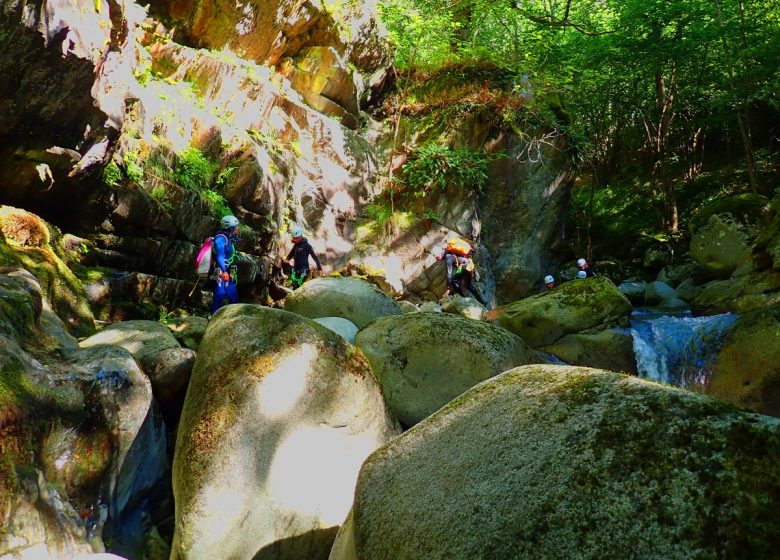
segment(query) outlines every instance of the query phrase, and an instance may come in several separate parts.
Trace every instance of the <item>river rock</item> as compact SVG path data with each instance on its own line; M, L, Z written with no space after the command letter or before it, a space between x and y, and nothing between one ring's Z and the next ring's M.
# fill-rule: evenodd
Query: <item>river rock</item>
M637 374L637 366L633 346L633 338L628 330L620 328L612 328L593 333L578 333L564 336L551 345L538 348L542 351L553 355L572 365L587 366L606 370L633 374Z
M677 298L677 294L674 288L663 282L655 281L647 285L645 292L645 304L649 306L656 306L661 304L665 301L675 299Z
M356 344L365 353L380 381L387 404L393 414L406 426L412 426L471 387L482 381L517 365L539 362L538 358L519 337L491 324L471 320L448 313L420 313L381 318L358 333Z
M208 319L197 316L186 316L184 317L172 317L167 319L163 324L169 329L182 346L197 351L198 347L208 325Z
M361 329L376 318L401 313L401 309L395 301L370 282L358 278L348 277L322 277L313 279L286 297L284 305L286 310L311 318L336 316L349 320Z
M154 488L162 479L167 468L165 432L153 400L150 384L129 352L111 345L82 349L68 345L52 352L51 343L34 319L35 299L23 286L30 279L0 275L0 300L13 306L0 305L0 419L3 426L3 465L0 469L0 527L0 555L17 554L25 558L63 558L102 547L101 535L111 539L115 547L131 550L144 539L144 529L128 521L149 509ZM12 290L14 283L21 289Z
M402 313L411 313L416 312L420 310L417 305L413 303L406 300L401 300L397 302L401 309Z
M682 313L690 311L690 305L681 298L675 297L675 298L663 300L655 306L655 309L661 311L666 312L671 314Z
M463 297L456 294L450 299L444 302L441 307L443 312L455 314L471 319L480 321L485 319L487 313L487 309L475 299L470 297Z
M780 305L775 305L769 308L747 313L738 318L730 333L726 338L715 362L709 382L705 386L705 392L717 398L760 413L780 417Z
M426 301L420 305L418 311L425 312L442 313L443 309L441 305L435 302L431 301Z
M494 312L500 325L519 336L532 347L548 346L563 336L601 325L607 326L620 322L627 322L632 309L630 302L615 286L610 280L604 277L595 277L563 283L555 289L514 302L500 308Z
M741 194L716 201L703 209L692 219L692 231L690 249L692 257L706 270L718 278L727 278L732 275L745 274L752 269L751 249L758 233L758 228L769 210L768 201L764 196L753 194Z
M153 366L147 372L157 401L164 406L176 402L181 402L186 391L197 353L189 348L173 347L164 349L156 354Z
M780 486L775 459L780 451L780 423L776 419L745 412L708 397L614 373L565 366L533 365L514 369L477 386L369 457L361 470L352 515L341 530L329 560L491 558L603 558L606 550L614 558L688 558L694 550L701 557L755 558L764 556L777 545Z
M698 294L701 290L701 288L697 286L695 282L692 278L688 278L679 284L676 289L678 297L683 300L687 302L691 302Z
M80 342L81 348L86 348L106 344L122 347L129 351L138 361L144 371L150 372L156 369L159 354L165 350L181 347L169 329L159 322L146 320L132 320L111 324L106 327L98 333Z
M326 559L337 529L348 513L359 468L366 456L397 433L396 424L385 408L380 388L362 354L337 334L300 315L256 305L238 304L224 307L211 321L199 349L180 423L173 466L173 485L176 504L176 524L171 559L255 558Z
M352 322L340 317L321 317L319 318L315 318L314 321L331 330L349 342L354 344L355 337L358 331L358 327Z
M630 281L624 282L618 285L618 290L625 295L628 300L634 305L640 304L638 305L644 304L645 291L647 287L646 282L634 281Z
M701 286L690 303L695 313L708 315L729 312L743 313L764 308L780 302L780 271L772 270L766 270L761 272L738 276L723 280L714 280Z

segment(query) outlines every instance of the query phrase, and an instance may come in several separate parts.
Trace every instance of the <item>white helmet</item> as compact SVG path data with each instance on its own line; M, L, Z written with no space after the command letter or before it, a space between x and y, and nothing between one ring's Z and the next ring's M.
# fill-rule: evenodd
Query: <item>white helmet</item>
M583 270L581 270L577 272L577 278L580 279L585 279L587 275L587 273Z
M302 237L304 234L304 229L300 226L296 225L291 229L291 233L292 237Z
M228 229L239 225L239 220L235 216L231 215L226 215L221 219L220 224L223 229Z
M554 278L552 275L548 275L544 277L544 283L547 284L554 283Z
M583 258L579 258L576 263L577 265L577 267L581 267L587 264L587 261Z

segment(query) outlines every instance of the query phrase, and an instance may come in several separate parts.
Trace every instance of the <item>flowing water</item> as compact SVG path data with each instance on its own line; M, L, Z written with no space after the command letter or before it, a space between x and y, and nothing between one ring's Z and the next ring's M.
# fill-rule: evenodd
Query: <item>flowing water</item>
M734 314L726 314L703 317L654 316L640 312L635 314L631 324L631 330L639 375L644 378L693 390L698 390L707 383L711 374L712 364L727 334L738 317Z

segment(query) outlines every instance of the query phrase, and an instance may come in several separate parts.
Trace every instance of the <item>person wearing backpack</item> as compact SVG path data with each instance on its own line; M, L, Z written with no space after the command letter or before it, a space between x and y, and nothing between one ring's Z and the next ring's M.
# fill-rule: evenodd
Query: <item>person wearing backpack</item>
M285 260L288 261L293 260L291 278L291 283L294 290L300 287L309 275L309 256L313 259L317 269L317 275L322 275L322 267L318 258L308 241L304 236L304 229L300 226L294 226L291 231L293 246Z
M216 277L213 293L213 299L210 311L212 316L221 307L226 297L231 305L238 302L237 285L237 262L238 258L235 243L238 239L239 220L234 215L227 215L222 218L220 222L221 229L217 231L213 239L214 272Z
M447 289L444 296L448 296L456 293L465 297L466 295L464 290L468 290L478 302L487 307L487 303L473 286L472 282L475 266L473 260L473 250L469 243L460 238L452 238L445 246L442 255L436 258L439 260L444 260L446 265L446 273Z

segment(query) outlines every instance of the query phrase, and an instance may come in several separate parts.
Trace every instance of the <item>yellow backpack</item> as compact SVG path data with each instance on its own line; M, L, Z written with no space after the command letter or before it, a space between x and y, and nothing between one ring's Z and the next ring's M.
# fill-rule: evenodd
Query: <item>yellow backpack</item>
M466 257L471 253L472 249L468 242L460 238L454 238L447 242L446 251L457 255Z

